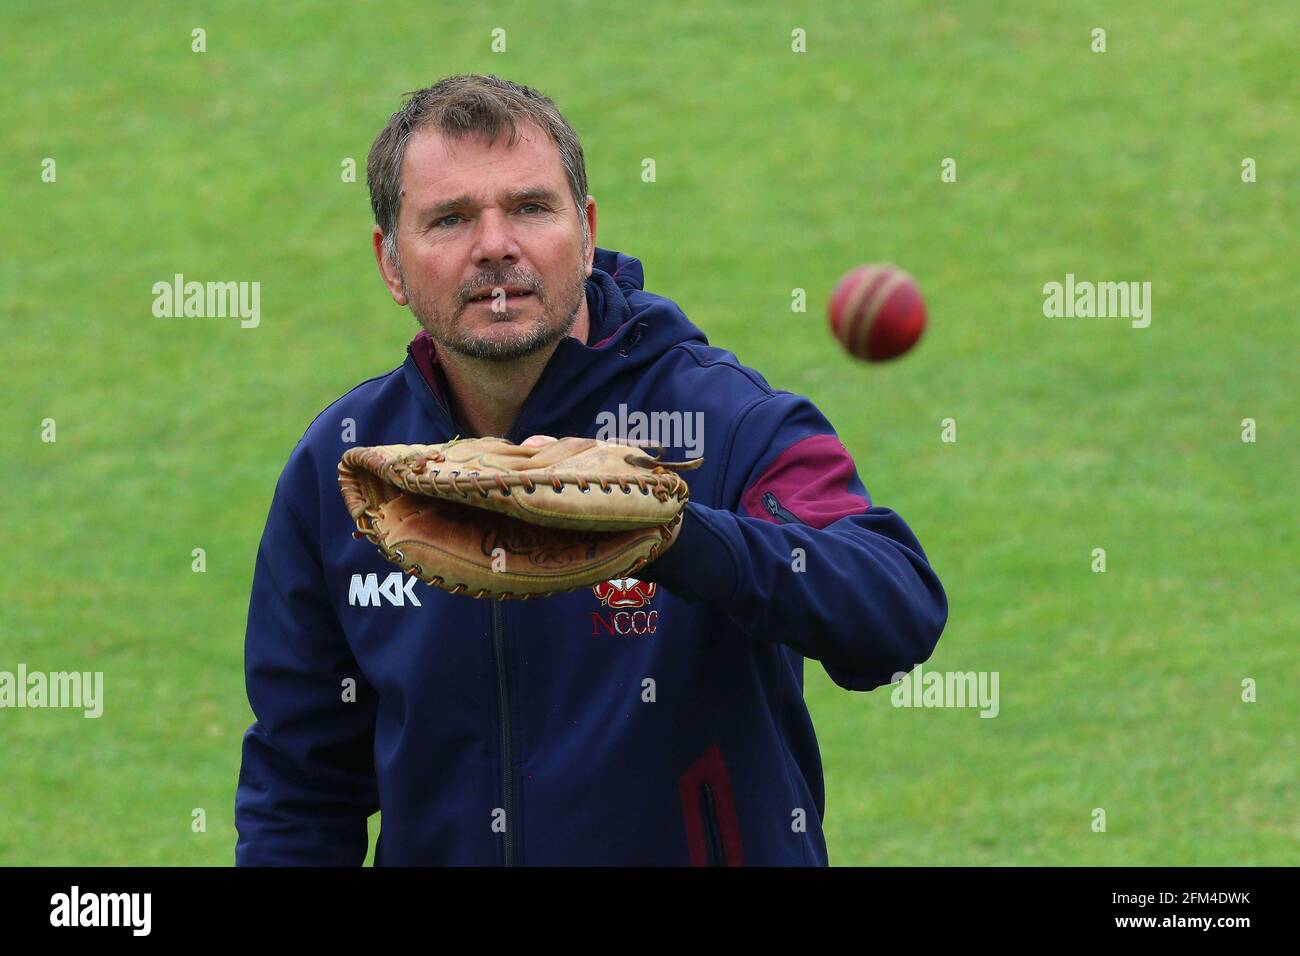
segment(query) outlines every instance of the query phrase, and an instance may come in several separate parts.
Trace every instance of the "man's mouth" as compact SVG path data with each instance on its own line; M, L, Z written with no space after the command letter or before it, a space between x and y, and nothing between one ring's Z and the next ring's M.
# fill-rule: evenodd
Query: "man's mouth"
M520 287L508 287L502 287L506 294L505 302L512 305L522 301L532 296L531 290ZM496 287L489 289L470 299L468 304L486 303L491 304L497 301Z

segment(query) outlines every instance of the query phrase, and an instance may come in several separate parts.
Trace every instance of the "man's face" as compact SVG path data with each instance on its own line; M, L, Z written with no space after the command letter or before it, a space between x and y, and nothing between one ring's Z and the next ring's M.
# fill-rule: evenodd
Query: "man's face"
M576 211L557 148L543 130L531 124L521 124L515 147L507 147L505 134L489 145L478 139L449 139L437 130L418 131L408 141L402 169L403 195L397 227L398 265L384 271L395 299L410 308L438 346L479 359L507 360L529 355L560 340L571 331L583 303L592 250L584 241L584 220L594 235L595 202L588 198L582 219ZM507 290L506 298L492 290Z

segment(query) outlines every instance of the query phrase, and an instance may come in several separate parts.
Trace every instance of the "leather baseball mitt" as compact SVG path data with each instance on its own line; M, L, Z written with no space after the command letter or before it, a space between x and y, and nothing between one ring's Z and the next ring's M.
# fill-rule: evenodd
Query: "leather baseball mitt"
M337 468L343 501L358 528L353 537L368 537L389 560L428 584L477 598L520 599L574 590L600 581L628 576L663 553L675 541L689 494L687 483L677 472L698 467L702 460L668 464L636 447L570 436L539 447L522 447L500 438L484 437L430 445L396 445L350 448Z

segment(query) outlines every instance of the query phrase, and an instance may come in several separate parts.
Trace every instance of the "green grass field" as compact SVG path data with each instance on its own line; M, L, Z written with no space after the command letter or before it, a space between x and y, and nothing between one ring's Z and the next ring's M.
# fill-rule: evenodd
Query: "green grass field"
M950 594L950 624L927 670L1000 672L1000 715L891 707L889 689L849 695L810 662L807 689L828 777L826 830L832 864L1294 864L1299 847L1296 557L1297 213L1300 203L1300 77L1294 59L1300 7L1278 0L1239 13L1207 0L1162 5L1009 3L741 4L714 14L612 0L568 5L493 4L491 13L432 3L370 3L324 15L313 5L8 3L0 13L4 207L0 268L6 397L0 411L9 530L0 546L0 670L103 670L106 702L100 720L61 710L0 710L0 864L231 864L240 737L253 718L243 689L242 642L254 554L279 469L314 414L355 384L400 364L415 321L386 298L370 253L364 155L402 93L456 72L494 72L547 92L582 135L602 245L640 257L650 290L673 298L710 337L780 387L809 395L837 427L875 501L902 513L923 544ZM825 330L824 299L844 270L873 259L898 262L919 279L932 320L920 349L897 364L869 368L842 355ZM261 321L153 318L151 287L175 274L262 282ZM1152 282L1152 323L1044 317L1042 286L1065 277ZM808 312L791 313L791 289L808 289ZM807 30L807 53L790 52L792 29ZM191 572L191 549L206 549L207 573ZM490 52L491 30L506 29L507 52ZM940 182L943 158L957 160L957 182ZM1091 52L1093 28L1107 29L1107 52ZM644 157L656 159L657 183L640 181ZM193 28L206 29L206 53L190 52ZM1107 549L1107 573L1089 570L1096 547ZM957 442L939 440L944 418L957 421ZM362 168L357 182L341 181L346 157ZM1242 419L1257 421L1258 441L1242 442ZM1092 832L1093 808L1106 810L1106 833ZM1244 158L1257 161L1257 182L1242 182ZM57 442L41 441L42 420L56 421ZM57 182L42 182L43 159L55 159ZM1257 701L1242 702L1244 679L1257 682Z

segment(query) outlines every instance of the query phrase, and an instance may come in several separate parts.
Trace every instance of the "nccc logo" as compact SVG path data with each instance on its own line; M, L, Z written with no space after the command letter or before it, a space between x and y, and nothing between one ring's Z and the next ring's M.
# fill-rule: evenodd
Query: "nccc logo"
M609 636L641 636L654 634L657 629L659 610L645 610L657 590L656 584L632 578L610 580L593 585L593 592L603 605L614 610L606 615L596 610L592 612L592 636L599 636L602 628Z

